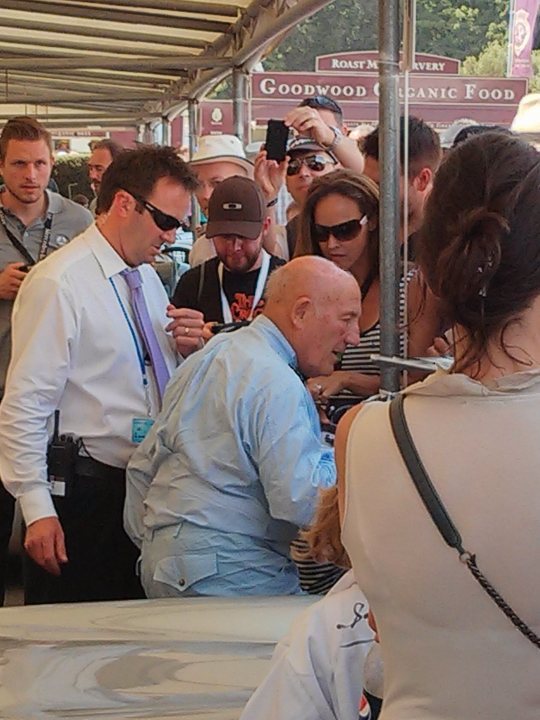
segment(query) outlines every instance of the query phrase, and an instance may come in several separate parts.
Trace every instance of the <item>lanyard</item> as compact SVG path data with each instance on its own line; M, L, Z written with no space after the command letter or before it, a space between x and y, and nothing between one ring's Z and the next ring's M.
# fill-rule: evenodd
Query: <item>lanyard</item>
M52 223L53 217L51 212L47 213L44 225L43 233L37 260L33 258L29 251L15 235L11 231L8 227L5 216L4 208L0 206L0 221L8 238L12 244L30 265L34 265L46 257L50 244Z
M112 278L108 278L113 289L129 329L135 347L141 373L144 390L148 416L151 417L151 407L148 384L148 377L146 369L146 365L142 348L138 341L136 331L129 317L116 286Z
M262 253L262 261L257 281L251 310L247 320L251 322L256 308L263 295L269 271L270 261L270 256L263 248ZM224 323L232 323L233 321L231 310L223 289L223 263L220 262L218 268L218 277L220 288L223 319Z

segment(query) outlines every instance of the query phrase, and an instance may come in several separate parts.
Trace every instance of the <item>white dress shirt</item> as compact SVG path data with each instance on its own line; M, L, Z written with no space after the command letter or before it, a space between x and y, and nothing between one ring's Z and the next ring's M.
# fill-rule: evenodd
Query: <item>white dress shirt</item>
M8 490L20 500L26 524L55 514L47 478L46 449L52 430L55 409L60 410L60 431L82 438L90 457L110 465L124 468L135 446L132 440L132 419L156 415L159 408L156 384L151 367L147 367L148 389L146 393L135 341L142 345L138 332L133 338L124 310L135 328L126 280L118 274L128 267L94 224L80 236L35 267L26 278L15 303L13 317L13 348L5 395L0 410L0 475ZM168 299L159 278L151 266L140 267L148 310L168 367L171 372L177 363L173 340L164 331Z

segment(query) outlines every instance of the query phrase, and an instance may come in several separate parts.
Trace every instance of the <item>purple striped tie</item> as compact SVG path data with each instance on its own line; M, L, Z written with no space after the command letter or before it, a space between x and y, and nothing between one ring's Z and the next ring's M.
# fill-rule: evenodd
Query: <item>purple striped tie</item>
M139 331L143 338L146 350L149 356L156 380L160 398L162 402L166 386L170 376L164 357L152 325L142 288L142 280L139 269L135 269L122 271L121 274L126 280L131 292L132 304Z

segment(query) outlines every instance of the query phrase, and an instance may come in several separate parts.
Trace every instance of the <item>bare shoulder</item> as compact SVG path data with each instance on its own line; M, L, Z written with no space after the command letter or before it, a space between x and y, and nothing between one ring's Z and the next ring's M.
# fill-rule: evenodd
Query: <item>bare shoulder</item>
M336 445L345 445L350 429L355 419L364 406L362 402L361 404L355 406L346 412L339 422L337 426L335 438Z

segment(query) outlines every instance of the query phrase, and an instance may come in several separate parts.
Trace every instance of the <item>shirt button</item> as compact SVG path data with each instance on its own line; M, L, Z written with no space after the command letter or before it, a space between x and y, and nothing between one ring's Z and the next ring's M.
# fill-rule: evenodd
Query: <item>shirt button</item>
M180 578L179 582L179 586L182 587L184 587L186 583L185 579L181 578Z

